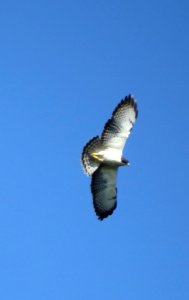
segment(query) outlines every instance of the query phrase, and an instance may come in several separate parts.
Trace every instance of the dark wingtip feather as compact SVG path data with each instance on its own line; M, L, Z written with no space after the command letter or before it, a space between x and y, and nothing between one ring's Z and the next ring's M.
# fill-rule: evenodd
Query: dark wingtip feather
M113 208L107 212L99 213L100 212L96 210L96 209L95 207L95 212L98 218L98 220L102 221L104 219L113 214L113 213L117 206L117 202L116 202Z
M130 105L134 108L135 112L136 118L138 117L138 110L137 103L133 95L130 94L127 96L123 99L122 99L113 112L112 116L113 115L120 109L121 105L122 106L126 104Z

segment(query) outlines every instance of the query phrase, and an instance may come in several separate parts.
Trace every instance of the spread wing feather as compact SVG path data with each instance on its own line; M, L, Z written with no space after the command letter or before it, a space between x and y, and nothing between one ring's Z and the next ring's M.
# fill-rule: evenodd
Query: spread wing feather
M136 120L138 114L137 105L135 101L133 96L129 95L118 104L112 115L111 119L109 119L105 125L101 138L102 144L103 145L107 148L112 148L120 150L121 153L123 149L126 141L129 136L129 135Z
M92 176L91 186L91 190L93 197L93 203L95 211L99 219L102 220L113 213L117 205L117 192L116 183L117 171L117 167L110 166L102 164L101 164L99 168L96 170Z

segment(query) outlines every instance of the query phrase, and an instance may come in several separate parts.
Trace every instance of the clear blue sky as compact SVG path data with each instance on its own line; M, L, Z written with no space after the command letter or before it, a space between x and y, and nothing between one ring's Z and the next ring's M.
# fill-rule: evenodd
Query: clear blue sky
M61 299L78 300L89 299L126 300L174 300L189 300L189 186L188 177L189 161L188 157L189 105L189 1L149 1L132 0L78 1L10 1L1 1L0 14L0 205L0 300L57 300ZM92 137L100 133L118 102L129 93L134 94L138 101L139 117L123 153L131 163L131 167L119 169L118 178L118 206L113 215L102 222L98 221L93 210L90 189L90 179L83 174L80 164L82 146Z

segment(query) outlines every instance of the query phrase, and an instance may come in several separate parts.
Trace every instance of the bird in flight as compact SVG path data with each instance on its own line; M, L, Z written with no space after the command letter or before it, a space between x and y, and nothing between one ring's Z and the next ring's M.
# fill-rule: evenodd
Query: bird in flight
M95 136L85 145L82 152L81 161L84 171L88 176L92 176L91 185L91 190L93 198L93 203L96 214L100 220L102 220L112 214L117 205L117 193L116 180L118 167L123 166L129 166L129 161L122 156L124 146L136 120L138 115L137 103L132 95L128 95L119 103L113 112L112 117L106 122L101 136Z

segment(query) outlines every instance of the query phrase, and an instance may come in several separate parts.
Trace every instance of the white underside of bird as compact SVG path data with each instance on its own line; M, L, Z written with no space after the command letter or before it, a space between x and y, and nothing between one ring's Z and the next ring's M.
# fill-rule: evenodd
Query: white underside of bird
M84 170L87 175L92 177L91 186L91 190L93 197L93 203L97 217L101 220L112 214L117 205L117 194L116 181L117 171L119 166L128 166L129 164L128 160L123 157L123 149L138 115L138 111L136 102L133 96L129 95L118 104L113 113L111 119L109 119L105 125L101 137L97 136L91 139L84 147L82 153L81 162Z

